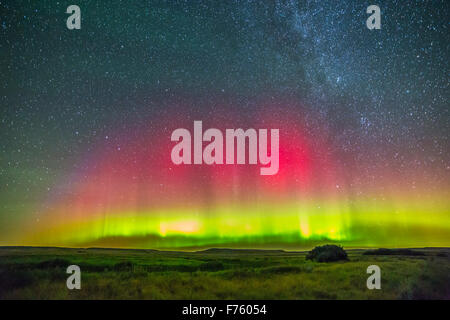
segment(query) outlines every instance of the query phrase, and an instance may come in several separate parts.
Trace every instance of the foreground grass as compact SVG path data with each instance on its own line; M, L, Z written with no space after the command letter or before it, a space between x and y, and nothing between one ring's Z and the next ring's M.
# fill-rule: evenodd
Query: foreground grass
M234 253L183 253L124 250L33 248L1 248L0 253L0 299L450 299L450 262L448 249L427 249L424 256L404 256L364 255L358 250L348 250L350 262L320 263L305 261L305 253L254 253L250 254ZM82 273L82 290L71 290L66 289L66 267L71 264L80 265ZM373 263L381 267L381 290L370 290L366 289L367 267Z

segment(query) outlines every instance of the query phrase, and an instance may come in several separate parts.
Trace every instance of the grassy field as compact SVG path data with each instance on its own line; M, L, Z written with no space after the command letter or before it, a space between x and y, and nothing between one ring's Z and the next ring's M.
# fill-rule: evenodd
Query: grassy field
M348 250L349 262L318 263L305 260L306 252L217 250L213 249L200 252L168 252L148 250L86 249L1 247L0 252L0 299L450 299L450 249L440 248L416 249L426 254L424 256L386 255L363 255L363 250ZM67 290L66 285L66 267L72 263L81 267L81 290ZM367 266L377 264L381 269L381 290L367 290Z

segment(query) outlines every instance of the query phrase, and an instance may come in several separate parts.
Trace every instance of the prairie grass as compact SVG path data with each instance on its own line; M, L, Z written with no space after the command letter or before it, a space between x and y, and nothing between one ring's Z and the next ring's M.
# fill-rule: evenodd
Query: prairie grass
M348 250L349 261L322 263L306 260L303 252L254 253L250 254L218 253L160 252L140 250L69 249L49 248L0 248L0 299L450 299L450 261L448 249L420 249L425 255L364 255L361 250ZM71 264L79 265L82 273L81 290L67 290L66 285L66 267ZM367 290L367 267L373 263L381 267L381 290Z

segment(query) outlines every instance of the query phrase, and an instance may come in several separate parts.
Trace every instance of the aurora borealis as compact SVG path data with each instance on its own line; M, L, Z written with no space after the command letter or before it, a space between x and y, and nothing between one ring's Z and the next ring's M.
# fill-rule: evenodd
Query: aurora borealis
M124 2L76 1L81 8L82 30L66 29L68 1L1 1L0 6L0 119L0 245L12 245L189 249L198 247L303 248L318 243L336 242L348 246L416 247L423 246L450 246L449 60L448 1L378 1L382 14L382 30L367 30L366 25L368 1L174 1ZM272 176L259 175L260 165L174 165L171 160L171 133L178 128L192 128L194 121L202 121L205 128L279 129L279 172Z

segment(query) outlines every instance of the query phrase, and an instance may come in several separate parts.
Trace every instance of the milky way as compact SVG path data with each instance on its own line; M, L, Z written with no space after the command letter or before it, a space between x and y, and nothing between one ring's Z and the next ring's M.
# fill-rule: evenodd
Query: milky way
M315 243L336 242L353 246L450 246L449 43L449 1L377 1L381 11L381 30L368 30L366 8L373 3L365 1L171 1L127 2L75 1L81 9L81 30L66 29L67 7L72 3L49 1L0 1L0 135L0 245L108 246L158 248L225 246L246 247L304 247ZM170 161L171 133L178 128L191 128L194 120L201 120L207 128L278 128L280 132L280 169L276 176L260 176L258 166L242 165L212 166L176 166Z

